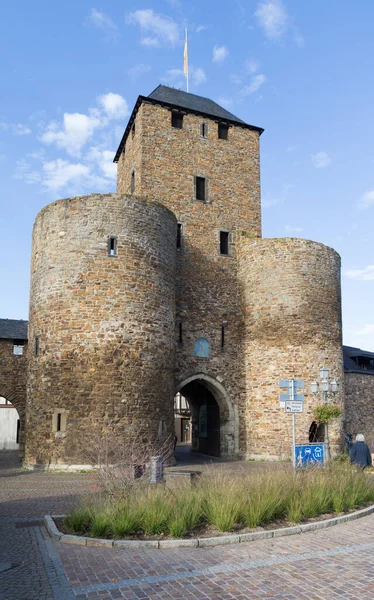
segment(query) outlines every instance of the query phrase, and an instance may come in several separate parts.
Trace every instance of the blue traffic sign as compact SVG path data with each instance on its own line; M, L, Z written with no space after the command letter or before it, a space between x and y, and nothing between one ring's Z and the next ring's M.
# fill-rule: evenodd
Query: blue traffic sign
M325 461L324 450L324 445L320 443L314 443L306 445L296 445L295 448L296 463L296 467L302 467L314 465L319 464L323 465Z

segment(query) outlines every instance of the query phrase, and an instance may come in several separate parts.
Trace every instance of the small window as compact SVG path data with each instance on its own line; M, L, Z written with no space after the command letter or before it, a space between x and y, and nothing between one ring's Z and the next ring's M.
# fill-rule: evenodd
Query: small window
M117 238L114 236L110 236L108 239L108 255L111 256L117 256Z
M221 139L227 140L228 138L228 126L222 123L219 123L218 126L218 138Z
M64 409L60 408L55 411L52 416L52 431L59 437L63 437L67 429L67 413Z
M195 196L197 200L205 201L206 199L206 178L196 176L195 179Z
M179 223L177 225L177 236L176 245L177 249L181 249L182 245L182 225L183 224Z
M196 357L200 357L209 358L210 354L210 346L208 341L204 338L200 338L195 341L194 346L194 356Z
M61 413L57 413L56 427L56 431L59 432L61 431L61 419L62 415Z
M133 140L135 136L135 121L132 126L131 132L132 138Z
M18 341L13 343L13 355L18 356L22 356L24 352L24 346L23 342L20 342Z
M208 136L208 127L207 123L202 123L200 127L201 138L202 137L207 138Z
M17 419L17 423L16 436L16 443L19 443L20 441L20 421L21 420Z
M179 325L179 343L182 344L183 342L183 335L182 322L180 322Z
M229 255L229 232L224 231L220 231L220 254L223 255Z
M34 352L35 356L39 356L40 348L40 340L39 336L37 336L35 337L34 348Z
M225 325L221 325L221 348L224 348L225 342Z
M135 190L135 171L133 170L131 174L130 191L131 194L134 194Z
M172 127L182 129L183 127L183 114L176 112L172 112L171 117L171 121Z

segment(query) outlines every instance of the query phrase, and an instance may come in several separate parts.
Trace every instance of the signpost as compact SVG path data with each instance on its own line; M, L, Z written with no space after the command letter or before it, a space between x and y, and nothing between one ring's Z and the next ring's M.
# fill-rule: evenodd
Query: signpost
M285 408L286 413L292 414L292 432L293 436L292 457L293 468L296 468L296 422L295 413L302 413L303 409L304 395L296 392L299 389L304 389L304 381L292 379L290 380L279 380L279 387L287 390L287 393L283 393L279 395L280 404L281 408Z

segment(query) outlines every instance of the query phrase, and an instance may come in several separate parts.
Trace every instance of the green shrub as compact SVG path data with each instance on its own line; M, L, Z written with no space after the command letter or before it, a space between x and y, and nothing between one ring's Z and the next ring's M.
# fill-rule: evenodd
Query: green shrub
M112 516L105 510L101 512L94 513L91 521L90 528L90 532L93 537L110 537L112 534Z
M91 524L92 518L92 510L88 507L80 507L73 509L73 511L65 517L64 522L65 526L71 531L76 534L85 534L89 529Z
M168 522L168 532L174 537L181 537L196 528L202 520L202 516L201 497L196 493L187 493L182 491L179 493L184 494L176 497Z
M223 532L232 530L235 525L242 521L243 505L243 488L241 480L237 478L229 478L221 474L216 473L213 477L209 478L206 482L203 488L203 509L207 522Z
M144 532L148 535L154 535L166 533L168 530L168 524L171 512L170 498L167 495L157 492L152 497L149 493L143 500L142 505L142 513L141 525Z
M140 530L142 526L142 511L133 506L129 505L116 513L113 517L111 527L114 535L120 538L134 533Z

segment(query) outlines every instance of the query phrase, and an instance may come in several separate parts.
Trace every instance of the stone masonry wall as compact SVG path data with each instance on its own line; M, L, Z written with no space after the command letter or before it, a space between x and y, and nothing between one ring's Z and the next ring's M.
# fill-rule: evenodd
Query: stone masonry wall
M353 438L359 433L363 433L372 451L374 450L374 373L370 372L361 374L359 373L347 372L344 377L345 383L345 416L344 431L351 434Z
M230 127L227 140L218 139L218 125L214 120L191 114L184 115L183 129L172 128L170 109L145 103L136 117L143 122L135 134L141 136L142 157L140 195L160 201L173 211L183 228L182 248L177 252L177 312L175 338L177 349L176 386L194 374L203 374L220 381L235 409L238 420L245 407L245 388L241 362L241 323L238 305L236 246L237 232L246 229L255 237L261 237L259 139L258 132L236 126ZM118 166L118 192L128 191L133 141L128 139ZM194 199L194 176L207 177L207 201L203 202ZM208 339L211 351L210 358L194 358L194 342L200 337ZM219 238L221 230L232 232L231 256L220 255ZM221 454L232 455L239 450L227 436L221 438ZM199 135L202 122L208 125L208 138ZM225 326L225 343L221 348L221 325ZM179 328L182 323L182 343L179 342ZM221 404L221 427L223 414L224 405Z
M297 443L307 443L309 427L313 419L312 408L322 400L310 392L310 383L319 378L319 368L326 365L330 370L330 375L338 380L341 387L334 400L342 405L344 393L343 376L340 281L340 257L335 251L318 243L300 239L274 239L252 240L243 236L239 245L239 276L244 324L244 354L247 402L245 418L245 434L248 440L249 456L275 457L290 456L292 439L292 419L279 404L279 379L303 379L305 383L304 413L296 415ZM332 451L337 452L341 443L340 419L330 426L330 440Z
M115 194L71 198L50 204L39 213L34 226L31 273L29 340L32 351L29 357L27 415L26 464L84 464L88 462L83 452L101 431L112 431L113 438L141 434L146 438L162 430L165 435L173 434L173 395L176 219L166 208L155 203ZM107 236L116 236L118 240L117 256L108 256ZM61 414L66 431L56 431L56 414ZM36 335L39 339L39 355L34 352Z
M0 396L4 397L14 405L18 412L20 420L21 434L21 442L23 437L25 411L26 405L26 387L27 365L27 343L25 343L23 355L17 356L13 354L13 340L0 339Z

